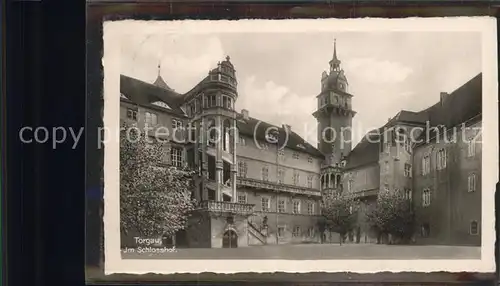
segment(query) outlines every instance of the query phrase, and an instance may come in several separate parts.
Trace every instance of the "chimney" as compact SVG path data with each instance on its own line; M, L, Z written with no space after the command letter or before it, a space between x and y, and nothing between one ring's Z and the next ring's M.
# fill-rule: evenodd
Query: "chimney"
M242 117L243 115L244 120L248 120L249 118L249 111L245 109L242 109L241 111Z
M447 92L441 92L440 95L440 101L441 105L443 105L447 99L449 95Z
M288 132L292 131L291 130L291 126L287 124L283 124L282 127L284 129Z

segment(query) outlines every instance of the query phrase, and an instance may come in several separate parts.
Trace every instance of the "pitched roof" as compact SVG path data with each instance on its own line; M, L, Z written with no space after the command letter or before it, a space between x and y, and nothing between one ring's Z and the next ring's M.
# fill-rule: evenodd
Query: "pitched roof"
M428 108L419 112L427 115L426 116L430 127L434 127L439 125L443 125L447 128L451 128L460 124L482 113L482 74L480 73L463 85L448 95L441 101ZM431 129L428 136L432 137L435 135L435 129ZM418 140L423 139L423 137L427 136L426 132L423 132Z
M120 76L120 90L128 99L137 104L154 108L163 108L153 104L158 101L166 103L171 109L165 108L165 112L173 113L173 114L181 116L187 116L181 108L183 101L183 95L177 93L171 89L167 89L123 75Z
M379 135L384 127L372 130L368 132L349 154L348 154L345 168L346 170L356 168L361 166L370 164L378 162L379 158L379 148L378 141Z
M428 121L430 126L444 125L449 128L460 124L482 113L482 74L478 74L462 86L435 104L428 108L418 112L403 110L393 117L383 126L367 133L363 138L347 156L347 160L346 169L351 169L378 162L379 158L379 140L377 140L377 134L383 134L384 129L392 126L398 123L403 123L424 124ZM426 132L423 132L421 136L426 136ZM366 136L371 133L370 140Z
M285 146L293 150L304 152L316 157L324 158L324 155L317 149L310 144L299 135L292 130L288 131L288 127L281 127L250 117L246 121L241 114L238 114L237 127L240 134L251 137L252 139L266 142L266 136L273 130L277 130L279 133L278 143L279 147Z
M174 91L172 88L171 89L159 74L157 78L153 84L154 85L159 87L165 89L169 90Z
M425 123L427 119L427 115L423 113L416 112L404 110L402 110L395 116L393 124L394 123L398 122L403 123L408 123L425 124Z

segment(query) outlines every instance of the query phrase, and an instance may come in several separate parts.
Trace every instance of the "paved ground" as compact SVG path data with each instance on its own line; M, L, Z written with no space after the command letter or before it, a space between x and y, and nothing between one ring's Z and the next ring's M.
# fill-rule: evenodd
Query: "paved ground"
M413 245L409 246L387 245L365 244L348 244L344 245L332 244L305 244L303 245L277 245L255 246L230 249L170 249L166 252L162 253L151 253L147 251L139 254L139 250L127 251L122 250L122 257L133 259L280 259L303 260L334 259L449 259L480 259L481 252L479 247L445 246L421 246Z

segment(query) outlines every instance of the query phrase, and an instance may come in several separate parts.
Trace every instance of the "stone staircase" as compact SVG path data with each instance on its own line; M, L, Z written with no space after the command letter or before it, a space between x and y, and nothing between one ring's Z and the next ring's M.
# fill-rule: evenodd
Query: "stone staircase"
M249 220L248 223L248 233L260 243L256 244L258 245L263 245L267 244L267 235L261 231L259 227ZM251 244L255 245L255 243L248 243Z

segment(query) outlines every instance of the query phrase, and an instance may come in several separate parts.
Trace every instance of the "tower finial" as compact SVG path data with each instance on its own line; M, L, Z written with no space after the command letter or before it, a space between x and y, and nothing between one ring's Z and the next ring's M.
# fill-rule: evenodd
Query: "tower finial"
M336 38L334 38L334 53L333 58L336 59L337 59L336 48Z
M161 70L161 61L159 61L158 64L158 76L160 76Z

